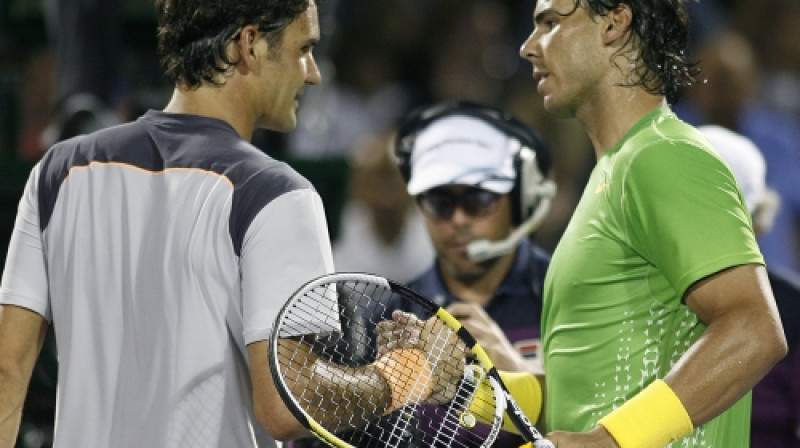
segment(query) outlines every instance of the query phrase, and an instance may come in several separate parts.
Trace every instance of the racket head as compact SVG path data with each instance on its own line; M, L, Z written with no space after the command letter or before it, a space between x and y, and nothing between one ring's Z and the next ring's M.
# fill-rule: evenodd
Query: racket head
M320 440L334 447L361 447L448 446L479 447L490 446L500 434L506 401L502 382L486 352L456 318L413 290L380 276L363 273L334 273L319 277L300 287L284 305L275 320L271 333L269 361L274 382L281 397L294 416ZM434 323L437 332L447 333L446 336L424 340L424 349L435 382L447 377L447 401L436 404L411 403L385 415L385 405L371 400L371 396L379 394L377 385L372 395L368 386L362 391L356 404L353 398L320 392L319 385L339 374L358 376L358 372L369 368L382 356L379 350L378 323L391 319L394 311L410 313L420 320ZM482 415L490 415L491 424L476 423L471 411L478 404ZM481 384L494 394L488 401L478 391ZM463 362L465 348L469 348L466 366ZM533 440L534 433L522 440ZM393 324L396 331L406 330ZM454 345L454 337L462 342Z

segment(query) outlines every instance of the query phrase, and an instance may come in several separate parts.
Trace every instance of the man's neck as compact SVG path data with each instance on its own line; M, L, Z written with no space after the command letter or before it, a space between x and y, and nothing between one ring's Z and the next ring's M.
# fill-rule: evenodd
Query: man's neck
M188 89L176 86L170 101L164 109L164 112L196 115L220 119L230 124L243 139L250 141L255 127L254 121L241 106L249 103L235 97L236 90L229 84L222 87L202 86L196 89Z
M638 87L628 87L616 86L607 92L605 96L592 104L585 105L576 115L577 119L582 123L591 141L598 159L607 151L617 146L634 125L645 116L656 109L668 106L663 96L649 93Z

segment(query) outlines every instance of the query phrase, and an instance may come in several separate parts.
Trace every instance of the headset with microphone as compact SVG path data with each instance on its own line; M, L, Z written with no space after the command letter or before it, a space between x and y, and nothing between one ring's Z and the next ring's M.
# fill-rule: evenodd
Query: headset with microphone
M406 182L410 180L413 168L411 162L417 135L436 120L451 116L463 116L477 118L491 125L509 137L509 152L513 154L513 164L516 177L510 194L512 199L513 221L517 228L507 237L498 241L480 240L472 242L467 246L467 255L471 260L479 262L502 256L514 250L520 242L538 228L546 216L552 200L556 193L556 183L547 177L551 162L549 150L543 140L536 131L503 110L466 101L450 101L417 109L406 117L399 125L395 143L395 151L399 168Z

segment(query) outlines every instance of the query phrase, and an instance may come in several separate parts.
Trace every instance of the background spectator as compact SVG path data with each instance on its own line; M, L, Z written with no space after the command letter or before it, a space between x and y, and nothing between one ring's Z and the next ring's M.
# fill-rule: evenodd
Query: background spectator
M694 124L717 124L740 133L749 138L761 149L769 167L766 180L780 194L783 204L770 231L762 234L758 240L764 256L769 266L780 267L800 273L800 188L797 188L796 177L800 169L800 120L765 99L763 95L762 68L751 43L740 33L729 28L708 40L697 50L696 59L700 61L702 82L687 89L682 101L675 108L680 117Z
M784 331L789 347L788 355L775 366L753 389L753 399L751 439L751 447L788 448L800 448L800 374L800 359L796 345L800 340L800 277L787 270L768 267L768 275L782 321ZM756 234L769 231L779 203L777 194L767 186L765 173L769 171L762 154L751 140L726 128L714 125L707 125L698 127L707 137L716 151L730 167L740 187L752 217Z
M342 211L339 237L333 248L334 262L337 270L375 273L400 282L407 282L421 272L432 261L434 253L421 218L415 208L413 199L406 194L404 181L397 170L391 147L393 133L383 133L362 138L351 156L350 173L348 185L348 198Z

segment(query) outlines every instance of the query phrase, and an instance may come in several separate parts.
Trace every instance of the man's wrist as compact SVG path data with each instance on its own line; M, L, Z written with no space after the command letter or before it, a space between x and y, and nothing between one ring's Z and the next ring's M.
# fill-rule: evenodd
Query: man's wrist
M690 417L680 400L671 388L662 380L658 379L649 385L638 394L603 418L597 423L610 433L621 448L661 448L666 445L690 434L694 428Z

